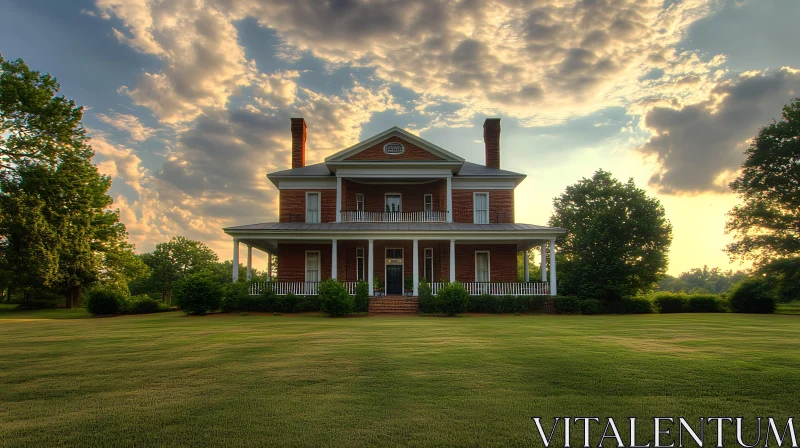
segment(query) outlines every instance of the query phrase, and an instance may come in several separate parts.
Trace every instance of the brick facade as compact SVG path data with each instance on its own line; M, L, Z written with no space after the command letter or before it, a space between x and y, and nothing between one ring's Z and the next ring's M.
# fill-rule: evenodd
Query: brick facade
M428 151L397 137L390 137L346 159L349 160L426 160L430 161L445 160L440 157ZM404 151L402 154L392 155L384 153L384 145L389 142L398 142L404 145Z
M517 282L517 259L516 246L507 244L456 244L456 280L465 283L475 282L475 250L490 250L490 281L495 282ZM321 278L326 279L331 277L331 244L312 244L302 243L290 244L280 243L278 247L278 281L295 282L305 281L305 253L309 250L319 250L321 257ZM339 241L337 256L337 278L342 281L357 281L357 247L363 247L365 255L365 280L368 275L368 241ZM449 241L419 241L419 279L424 278L424 248L433 248L433 282L449 281ZM412 241L390 241L374 240L374 273L385 283L385 250L388 247L404 249L404 276L413 276L413 252Z
M306 216L306 192L319 192L321 203L321 222L336 222L336 189L328 189L316 190L281 190L279 204L279 222L305 222Z
M474 198L473 193L478 192L489 192L489 199L490 223L514 223L514 190L452 190L453 204L454 222L465 223L474 223L473 206Z

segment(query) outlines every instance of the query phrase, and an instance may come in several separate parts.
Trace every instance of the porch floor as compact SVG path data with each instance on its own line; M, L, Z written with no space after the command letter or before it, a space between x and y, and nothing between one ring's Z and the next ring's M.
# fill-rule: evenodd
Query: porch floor
M368 305L368 315L415 315L419 314L418 296L389 295L381 297L370 297Z

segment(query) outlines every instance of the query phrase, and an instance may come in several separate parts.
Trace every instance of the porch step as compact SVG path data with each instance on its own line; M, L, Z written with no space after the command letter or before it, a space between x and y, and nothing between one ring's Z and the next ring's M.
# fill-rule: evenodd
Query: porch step
M368 305L369 315L415 315L419 313L418 297L394 296L387 296L389 297L371 298Z

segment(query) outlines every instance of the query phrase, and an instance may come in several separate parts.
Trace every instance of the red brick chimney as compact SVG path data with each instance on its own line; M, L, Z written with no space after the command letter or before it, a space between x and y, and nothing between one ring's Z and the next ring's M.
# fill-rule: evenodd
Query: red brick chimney
M291 118L292 148L292 168L300 168L305 166L306 142L307 135L306 128L306 124L303 118Z
M500 169L500 134L501 130L500 123L500 118L486 118L484 125L484 131L485 153L486 160L485 165L490 168Z

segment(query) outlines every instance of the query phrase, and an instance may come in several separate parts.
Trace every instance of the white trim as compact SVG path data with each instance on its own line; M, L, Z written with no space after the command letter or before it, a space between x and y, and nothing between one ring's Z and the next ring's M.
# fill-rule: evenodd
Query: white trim
M400 155L405 153L405 146L403 143L394 141L389 141L391 142L386 142L383 146L383 150L384 154L395 156L393 155ZM391 152L387 151L387 147L391 146L395 145L393 146L399 146L399 151L397 152Z
M311 189L336 190L337 186L337 181L332 178L326 178L324 179L314 179L280 180L277 185L279 190L295 190L300 189L304 190Z
M404 255L405 257L404 247L386 246L384 248L384 293L388 296L388 263L385 261L389 259L386 255L386 251L390 249L397 249L401 250L402 258L401 256L402 263L400 264L401 268L401 291L402 289L401 295L405 293L404 287L404 283L405 275L404 270L405 260Z
M336 181L337 185L336 192L336 223L341 222L342 202L342 177L337 177Z
M393 196L399 196L400 198L400 208L401 209L396 212L402 213L403 206L403 202L402 193L400 193L388 192L384 194L384 204L383 211L386 212L387 200L388 196L392 195Z
M362 281L366 279L366 252L363 246L356 246L356 281L361 281L357 279L359 278L358 271L358 262L359 258L362 260L361 273ZM361 251L361 255L359 256L359 248Z
M491 282L491 273L490 250L476 250L474 254L475 272L475 283L479 282L478 277L478 267L477 262L478 254L483 254L484 252L487 256L487 282Z
M424 194L423 197L423 211L427 212L428 211L433 211L433 194ZM430 210L426 210L425 208L428 196L429 198L430 196Z
M496 190L514 190L518 183L513 179L462 178L458 177L459 178L453 178L452 185L452 189L457 190L473 190L477 189Z
M332 256L331 263L331 278L335 280L338 276L338 240L334 239L331 242L331 258Z
M419 240L414 239L412 243L413 255L412 254L413 260L412 267L413 265L412 276L412 296L418 296L419 274Z
M430 284L434 282L433 268L434 264L434 252L433 247L423 247L423 275ZM427 251L430 251L431 255L430 257L431 261L431 267L430 278L428 278L426 270L427 262Z
M305 250L304 276L305 282L321 281L322 277L322 267L321 250ZM311 253L316 253L318 262L317 271L318 280L308 280L308 255Z
M389 178L393 179L397 178L402 179L439 178L452 177L452 170L447 168L428 168L416 166L411 166L404 168L397 167L387 168L385 163L375 165L355 168L341 168L337 170L337 176L351 178ZM397 164L398 162L388 162Z
M305 194L305 217L304 222L313 224L322 223L321 216L321 208L322 210L321 201L321 192L317 191L307 191ZM317 221L310 222L308 221L309 203L309 195L317 195Z
M452 190L452 180L449 176L446 180L446 214L447 214L446 218L446 222L451 223L453 222L453 213Z
M398 137L448 161L458 161L463 163L464 159L430 142L408 132L395 126L389 129L325 158L325 162L343 161L348 158L385 140L394 136Z
M488 224L491 222L490 215L490 203L489 205L490 198L490 194L487 192L473 192L473 224ZM479 195L486 195L486 222L477 222L477 210L476 206L477 204L476 197Z
M455 239L451 239L450 242L449 274L450 278L450 282L455 282Z
M555 240L554 238L550 240L550 292L552 296L556 296L557 294L556 266L556 255Z
M365 194L363 193L356 193L356 211L365 211ZM361 209L358 208L359 200L361 203ZM359 199L360 196L360 200Z
M373 239L368 239L368 280L369 296L374 296L374 243Z

